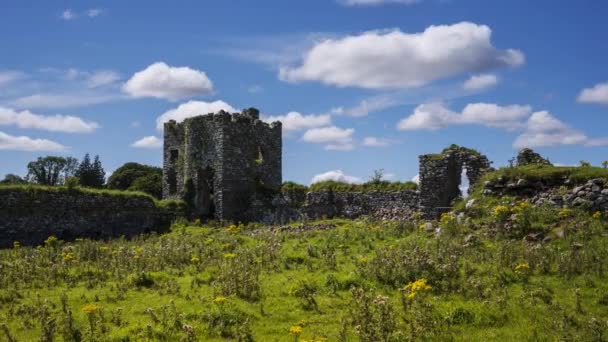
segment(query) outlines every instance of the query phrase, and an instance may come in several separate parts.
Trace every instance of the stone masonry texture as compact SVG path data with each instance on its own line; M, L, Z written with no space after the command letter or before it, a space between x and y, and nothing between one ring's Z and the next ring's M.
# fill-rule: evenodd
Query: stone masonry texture
M262 201L269 202L271 197L278 192L282 183L282 127L280 122L266 123L259 119L259 111L254 108L249 108L240 113L221 112L188 118L181 123L170 121L164 124L164 132L163 199L182 199L190 206L193 216L205 219L209 218L244 222L257 220L256 211L251 210L254 203Z
M12 246L13 242L18 241L23 245L38 245L51 235L64 240L72 240L76 238L106 238L124 236L129 237L152 231L165 231L174 217L157 208L153 200L147 196L127 195L114 195L91 193L86 193L75 191L50 191L37 189L29 191L22 189L0 189L0 247Z

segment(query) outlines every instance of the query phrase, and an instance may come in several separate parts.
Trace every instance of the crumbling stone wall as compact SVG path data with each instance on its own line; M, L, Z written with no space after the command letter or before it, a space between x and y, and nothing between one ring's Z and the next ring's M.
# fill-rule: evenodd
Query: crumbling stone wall
M473 150L455 145L452 145L439 154L428 154L419 156L419 173L420 181L419 186L420 196L420 200L419 204L421 212L428 218L437 218L442 213L450 210L453 201L462 195L459 188L461 181L461 174L464 169L470 185L469 191L485 172L491 170L491 164L487 157Z
M0 248L12 246L14 241L18 241L24 245L39 245L47 238L52 235L64 240L72 240L76 238L106 238L124 236L128 237L152 231L163 231L167 229L174 217L171 212L165 212L157 207L152 199L146 196L130 195L114 195L73 191L49 191L38 189L32 190L0 188Z
M302 208L304 213L310 218L334 217L355 218L362 216L367 216L380 217L386 215L392 215L396 217L401 215L405 215L418 209L419 196L417 191L413 190L405 190L396 192L340 192L328 191L308 192L306 199L306 205Z
M259 120L259 110L251 108L239 113L230 114L224 111L189 118L180 123L170 121L164 125L163 198L184 199L191 207L195 216L206 218L214 217L221 220L250 221L258 219L251 209L253 202L272 197L280 188L282 181L282 127L280 121L269 124Z

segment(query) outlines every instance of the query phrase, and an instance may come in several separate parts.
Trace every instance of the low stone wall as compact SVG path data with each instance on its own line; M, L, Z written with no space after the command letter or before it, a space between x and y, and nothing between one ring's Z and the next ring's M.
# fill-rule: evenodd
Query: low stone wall
M408 190L396 192L339 192L327 191L309 192L306 196L306 202L301 209L304 214L309 218L336 217L354 218L362 216L370 216L383 219L396 219L403 218L413 212L418 210L419 196L418 191Z
M0 247L11 246L14 241L18 241L23 245L35 245L40 244L48 237L52 235L64 240L72 240L76 238L106 238L124 236L128 237L151 231L162 231L167 229L175 215L157 208L153 200L149 197L137 195L120 195L79 191L32 189L22 189L0 188Z

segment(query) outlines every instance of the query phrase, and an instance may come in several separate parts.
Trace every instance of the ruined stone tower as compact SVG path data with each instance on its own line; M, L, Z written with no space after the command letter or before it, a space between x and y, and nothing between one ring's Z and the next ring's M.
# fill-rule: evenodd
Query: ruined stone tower
M223 111L216 113L187 118L180 124L172 120L164 124L163 199L182 199L190 205L197 217L237 221L252 221L252 203L266 194L278 191L282 183L282 126L280 122L266 123L259 120L259 111L253 107L240 113L231 114Z
M491 163L487 157L474 150L456 145L452 145L438 154L428 154L419 156L419 173L420 209L426 218L437 218L444 212L450 211L453 200L458 198L462 195L459 187L461 183L461 175L464 169L470 185L469 191L485 172L491 171Z

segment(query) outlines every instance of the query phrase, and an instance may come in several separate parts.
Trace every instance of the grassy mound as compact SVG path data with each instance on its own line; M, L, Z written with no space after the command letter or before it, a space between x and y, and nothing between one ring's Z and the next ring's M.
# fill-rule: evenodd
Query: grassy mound
M483 182L489 180L495 180L502 177L508 180L515 181L519 179L524 179L530 181L545 181L551 183L566 179L570 179L573 184L580 184L595 178L602 178L608 180L608 169L597 167L567 167L540 165L526 165L528 166L508 167L502 168L484 175L478 185L483 185Z
M185 210L185 205L183 201L175 200L159 200L152 196L144 192L123 190L105 189L101 189L82 187L78 186L74 187L60 186L47 186L35 184L0 184L0 192L7 191L21 191L33 194L40 192L52 192L59 193L82 194L106 196L127 197L132 197L148 199L154 202L158 208L177 210Z

